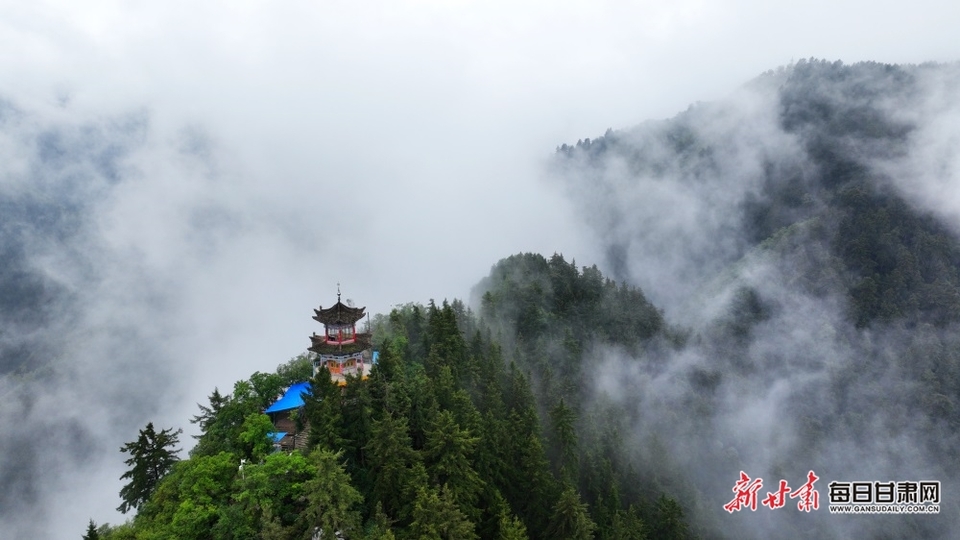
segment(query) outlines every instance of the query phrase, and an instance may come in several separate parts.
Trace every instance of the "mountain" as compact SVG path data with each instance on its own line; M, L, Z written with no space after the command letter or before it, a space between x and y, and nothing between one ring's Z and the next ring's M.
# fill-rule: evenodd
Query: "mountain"
M821 505L830 481L940 480L945 490L958 485L955 451L960 425L960 257L958 199L960 160L955 143L960 132L960 65L905 66L809 60L763 74L723 101L694 105L678 116L558 147L552 171L596 236L614 278L641 288L685 340L682 346L634 352L620 346L591 351L592 370L604 374L588 389L614 397L617 409L631 416L637 466L674 479L673 495L688 506L705 537L808 536L811 530L819 537L946 537L957 528L957 502L944 501L939 516L919 515L882 519L767 509L734 513L723 511L741 470L764 481L764 492L781 479L797 485L811 469L821 478ZM673 463L670 473L655 472L644 458L644 446L663 444Z
M402 306L372 321L380 359L364 378L348 375L342 388L323 367L312 376L292 425L305 426L305 448L277 451L270 436L276 429L264 411L288 387L312 373L312 358L306 353L279 367L276 373L256 373L224 395L215 389L194 420L203 431L188 458L172 464L178 434L171 427L158 431L150 424L127 446L130 484L121 492L123 511L137 509L136 517L121 526L88 526L102 538L312 538L332 530L347 538L487 538L576 539L685 538L689 531L679 504L652 485L642 486L625 461L619 422L600 419L587 431L578 392L567 387L575 383L579 354L574 343L598 333L613 316L625 331L619 342L639 347L661 333L661 319L637 290L616 286L593 268L582 273L558 256L546 259L529 253L502 261L496 268L509 271L528 264L536 281L545 278L557 289L547 297L516 289L488 291L480 319L461 302ZM522 294L544 324L533 323L526 338L518 338L516 353L504 354L498 336L512 325L514 319L496 319L496 328L485 320L511 301L513 292ZM565 321L571 349L548 352L545 364L520 342L541 337L552 321ZM557 386L550 391L542 384L552 365L557 366ZM489 279L499 284L502 274L496 270Z
M560 255L518 254L502 259L475 288L469 307L460 301L402 306L373 320L380 361L367 382L352 381L343 393L316 377L303 412L318 429L310 452L270 453L270 420L260 412L311 369L303 357L212 394L195 419L202 431L197 445L154 486L130 524L100 527L100 537L293 537L331 528L371 537L700 538L948 538L960 529L957 458L960 388L960 200L956 193L960 172L960 66L859 64L806 60L761 75L725 99L693 105L679 115L558 147L547 173L568 196L605 257L582 267ZM37 536L49 505L71 468L88 469L111 459L102 452L153 411L194 360L191 351L162 347L185 328L170 322L189 291L169 287L185 275L209 272L198 262L178 268L139 244L160 237L122 234L137 219L106 227L102 202L132 194L125 187L142 180L132 157L146 151L144 118L137 115L88 123L42 121L5 104L0 109L0 137L22 157L3 180L0 252L6 257L0 280L0 390L7 399L0 415L0 477L8 487L0 512L14 535ZM939 515L833 515L828 510L831 482L904 482L939 481L943 498ZM780 508L736 509L744 475L753 480L761 500L783 480L794 491L814 478L820 507L806 513L792 497ZM199 220L187 244L204 254L221 236L210 229L221 207L185 192L186 212L159 212L146 232L166 230L169 215ZM187 144L160 151L155 163L189 163L170 177L205 179L203 152ZM150 424L143 440L175 438L176 428ZM140 216L156 191L146 190L129 201ZM139 279L152 261L161 267L151 280Z

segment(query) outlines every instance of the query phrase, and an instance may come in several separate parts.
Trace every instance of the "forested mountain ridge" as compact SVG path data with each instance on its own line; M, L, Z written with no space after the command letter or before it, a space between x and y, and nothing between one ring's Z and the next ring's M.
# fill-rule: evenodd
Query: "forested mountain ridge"
M940 325L959 320L960 254L953 231L930 210L909 203L913 193L899 186L890 162L908 156L916 142L909 138L922 127L907 111L917 107L929 78L944 78L942 92L960 90L956 66L897 66L869 63L846 66L838 62L804 61L788 68L765 74L748 86L754 100L774 100L774 120L784 140L758 145L757 155L743 156L743 148L732 149L717 136L757 143L770 126L761 126L748 136L739 133L764 120L747 116L733 133L719 132L717 127L743 113L734 103L700 104L670 120L623 132L609 131L604 137L559 147L560 165L608 170L614 165L628 167L629 175L650 179L669 179L707 188L712 177L729 176L723 180L739 184L733 220L724 223L733 243L719 259L727 264L786 228L812 219L818 226L809 228L811 248L825 248L827 253L806 255L843 277L853 319L860 328L876 320L888 321L906 316ZM622 272L624 244L616 241L609 248L611 263ZM757 170L736 169L727 162L732 157L751 157ZM814 292L828 285L811 280L808 285ZM610 196L617 192L600 190Z
M605 357L623 383L601 385L609 392L632 388L638 402L621 404L639 415L630 432L657 436L680 462L675 477L691 479L709 514L694 517L717 536L752 537L815 530L819 537L947 536L957 525L952 512L935 516L901 516L885 521L778 512L725 515L721 508L740 469L766 480L802 478L808 469L831 479L937 477L947 486L957 486L955 449L960 427L960 221L955 204L960 178L956 140L960 110L960 65L854 64L808 60L763 75L722 101L695 105L678 116L558 147L553 172L596 234L614 278L640 287L687 338L684 348L651 351L644 357L613 350ZM673 366L666 371L641 366Z
M894 66L810 60L764 74L727 99L695 105L677 116L558 148L550 173L569 194L607 256L600 266L579 268L559 255L517 254L499 262L474 290L473 312L460 302L405 306L375 320L374 331L381 359L368 382L351 381L343 395L321 378L303 413L316 429L312 453L273 454L263 445L270 428L258 412L304 369L303 359L237 384L230 395L213 394L196 419L204 432L193 452L164 481L130 524L102 529L105 537L303 537L320 527L368 537L594 538L949 537L960 528L956 448L960 442L960 259L957 150L960 67L953 65ZM826 511L829 481L932 480L943 483L939 515L839 516ZM812 470L819 476L820 509L809 513L788 507L726 512L740 471L764 480L760 498L783 478L795 487Z
M459 301L426 306L411 304L374 318L374 334L380 355L367 380L351 378L342 391L323 369L311 379L312 395L305 395L301 421L310 425L308 451L272 452L270 419L261 412L292 383L312 372L308 355L295 358L272 374L257 373L225 395L215 390L194 420L203 431L189 458L176 464L146 499L135 501L139 511L132 521L122 526L93 528L99 538L307 538L334 529L347 538L681 538L689 536L680 505L651 486L641 487L622 456L622 438L615 421L585 433L579 415L580 390L569 388L580 377L570 368L581 362L578 350L548 352L547 363L531 360L538 349L523 344L548 327L531 321L528 338L516 337L515 351L504 354L496 335L515 323L511 318L494 330L486 320L522 295L539 305L520 305L520 311L535 309L538 316L575 323L584 334L569 334L568 347L579 347L586 337L600 338L608 324L619 320L624 342L636 347L662 333L660 314L643 300L642 292L606 281L594 267L581 272L558 256L519 255L499 263L490 279L495 282L527 261L534 267L532 280L551 279L551 302L543 303L524 287L496 286L487 290L483 317L478 318ZM557 387L545 388L549 363L558 368ZM539 392L530 383L531 376L541 381Z

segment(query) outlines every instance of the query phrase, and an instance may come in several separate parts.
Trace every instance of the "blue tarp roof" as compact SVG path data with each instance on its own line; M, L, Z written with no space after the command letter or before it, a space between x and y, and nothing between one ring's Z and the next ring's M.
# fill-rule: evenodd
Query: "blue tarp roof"
M274 443L276 443L280 441L285 435L286 437L287 432L273 432L269 434L269 435Z
M282 397L264 411L266 413L273 413L298 408L304 405L301 393L311 393L310 382L301 382L291 386Z

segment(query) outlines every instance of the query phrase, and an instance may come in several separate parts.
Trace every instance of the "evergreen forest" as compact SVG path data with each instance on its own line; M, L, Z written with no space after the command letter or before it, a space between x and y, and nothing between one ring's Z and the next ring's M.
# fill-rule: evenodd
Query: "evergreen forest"
M561 255L515 254L496 263L466 301L405 305L373 318L371 327L379 360L365 380L351 379L341 391L323 370L313 378L309 353L235 384L229 393L215 388L192 421L201 432L187 456L178 454L180 426L148 426L117 456L131 467L120 510L137 510L126 524L89 526L86 538L424 538L635 539L684 538L949 538L960 529L960 466L960 224L956 200L960 65L853 64L809 59L762 74L726 99L695 105L675 116L559 146L549 163L549 178L566 194L599 251L597 265L581 266ZM826 511L829 481L937 480L944 493L939 514L837 516ZM792 502L784 508L726 511L740 473L764 480L761 498L782 479L796 487L810 471L819 477L820 508L808 513ZM311 427L305 451L275 452L269 437L274 427L263 412L290 384L310 378L312 390L296 420Z
M120 510L137 509L135 517L126 524L92 529L103 539L150 538L401 538L606 539L687 538L691 534L680 503L647 482L624 459L624 424L616 417L584 406L582 348L595 339L636 349L668 335L661 315L638 290L606 280L595 267L580 270L557 254L550 259L527 253L503 260L494 268L479 316L458 301L426 305L410 304L376 317L373 324L379 359L366 379L351 378L341 389L323 368L312 378L311 352L292 359L272 373L256 373L224 395L216 388L193 421L202 431L187 458L176 461L176 433L148 425L137 442L128 445L131 484L140 488L125 490ZM311 388L297 419L309 428L308 449L278 452L269 437L274 428L263 410L279 397L288 385L310 378ZM162 461L162 475L137 474L136 465Z

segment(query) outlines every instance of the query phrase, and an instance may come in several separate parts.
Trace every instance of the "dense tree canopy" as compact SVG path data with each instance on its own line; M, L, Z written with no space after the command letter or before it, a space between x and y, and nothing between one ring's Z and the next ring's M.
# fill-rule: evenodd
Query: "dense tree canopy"
M312 389L299 416L310 428L307 451L273 452L270 419L261 413L293 380L290 373L304 374L302 356L280 367L275 374L255 373L249 380L237 382L231 395L215 391L192 420L202 431L188 461L168 464L164 474L129 507L141 509L131 523L104 530L105 538L303 538L331 531L346 538L553 538L555 534L584 539L598 533L622 532L641 539L648 527L630 504L656 504L635 498L593 508L593 494L584 500L578 485L595 483L593 469L577 467L583 456L597 450L579 440L576 412L562 399L553 403L547 424L542 424L537 402L544 402L516 362L531 369L526 348L517 349L509 365L492 328L459 302L404 306L375 321L380 358L367 380L353 379L342 389L323 371L310 379ZM571 331L556 363L563 378L577 373L562 363L579 355L580 340L599 329L610 315L600 302L615 304L621 324L632 325L649 338L663 327L658 313L645 302L633 304L621 294L642 301L642 293L605 282L595 269L576 270L557 255L543 267L562 290L541 316L573 322L580 316L590 318L574 335ZM492 290L506 304L507 292ZM513 291L541 302L522 290Z

